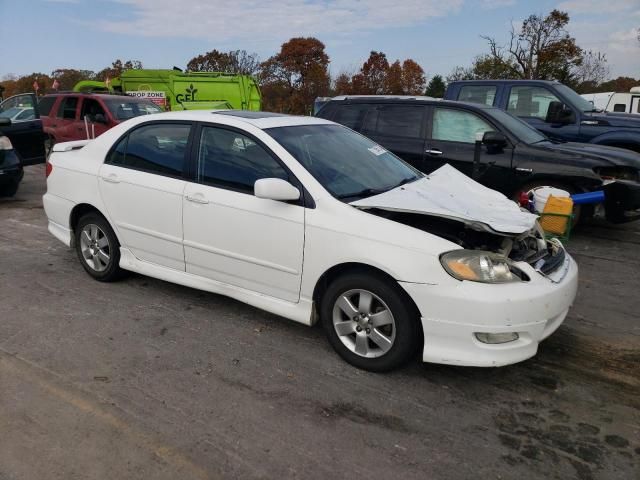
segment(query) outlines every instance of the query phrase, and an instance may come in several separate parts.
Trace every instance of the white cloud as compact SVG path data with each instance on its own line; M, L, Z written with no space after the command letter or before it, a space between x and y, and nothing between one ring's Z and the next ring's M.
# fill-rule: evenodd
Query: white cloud
M163 36L203 38L222 42L239 38L257 40L330 33L355 33L385 28L413 26L423 22L430 18L444 16L459 11L464 0L405 0L394 3L384 0L321 0L317 1L275 0L267 2L256 0L236 0L232 2L217 0L191 0L187 3L181 3L174 0L116 0L133 8L130 18L121 20L103 20L97 22L98 28L111 32L147 36Z
M491 9L502 8L515 5L516 1L514 0L482 0L482 7L486 9Z

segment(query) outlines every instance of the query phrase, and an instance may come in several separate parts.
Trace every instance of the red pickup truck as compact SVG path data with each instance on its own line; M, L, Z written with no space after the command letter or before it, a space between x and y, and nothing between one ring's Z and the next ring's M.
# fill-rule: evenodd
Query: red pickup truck
M158 106L147 100L120 95L81 93L59 93L46 95L39 99L38 105L44 131L48 136L52 144L62 142L94 138L123 121L137 116L163 112Z

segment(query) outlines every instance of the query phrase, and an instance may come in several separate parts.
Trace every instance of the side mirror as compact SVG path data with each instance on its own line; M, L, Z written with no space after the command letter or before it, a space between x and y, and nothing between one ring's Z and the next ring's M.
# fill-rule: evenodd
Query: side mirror
M557 101L552 101L549 105L545 121L546 123L563 125L570 124L575 122L575 116L572 110L565 105L561 102Z
M11 124L11 120L10 118L6 118L0 117L0 127L5 126L10 126Z
M503 133L495 131L489 131L484 133L482 140L482 143L486 146L489 151L501 151L508 146L508 142L507 138Z
M279 201L292 201L300 199L300 191L295 187L285 180L277 178L264 178L256 181L254 185L254 193L257 198L269 199Z

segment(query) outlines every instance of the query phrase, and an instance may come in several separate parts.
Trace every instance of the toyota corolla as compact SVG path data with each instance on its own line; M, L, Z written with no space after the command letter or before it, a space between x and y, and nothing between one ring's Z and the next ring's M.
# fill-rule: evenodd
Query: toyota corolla
M207 112L168 112L131 119L93 140L56 144L47 164L47 192L43 198L50 233L76 251L79 261L89 275L102 282L117 280L127 270L227 296L306 325L320 321L332 346L349 363L372 372L394 369L420 351L424 362L477 366L499 366L524 360L536 354L539 343L561 325L573 301L577 290L577 266L560 242L545 239L535 216L522 210L501 194L482 186L447 165L426 176L372 141L347 128L323 119L241 111Z

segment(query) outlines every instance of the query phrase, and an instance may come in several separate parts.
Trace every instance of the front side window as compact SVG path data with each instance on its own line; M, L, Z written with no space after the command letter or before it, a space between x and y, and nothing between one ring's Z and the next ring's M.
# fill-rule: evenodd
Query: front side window
M289 175L283 167L260 145L248 137L235 131L214 127L203 127L202 129L198 159L197 180L200 183L236 190L246 193L253 194L256 180L264 178L277 178L289 180Z
M76 110L78 102L78 97L64 97L62 101L58 111L58 117L65 119L71 119L71 120L75 119Z
M364 122L363 131L367 134L374 134L386 136L394 136L412 138L421 138L422 126L425 108L421 106L414 106L394 105L392 106L384 106L370 110Z
M266 132L282 145L321 185L335 197L351 201L381 193L406 183L422 178L422 174L371 140L340 125L301 125L267 129Z
M525 86L515 86L511 88L507 111L519 117L537 117L545 121L551 102L561 102L550 90L541 87Z
M493 86L463 86L460 90L458 98L459 101L463 101L488 105L493 107L496 94L497 87Z
M85 98L82 103L81 113L81 117L83 120L86 116L91 121L95 121L97 115L105 116L105 111L97 100L88 98Z
M33 110L35 107L35 95L31 94L19 94L21 95L16 95L7 99L0 104L0 116L6 118L11 118L11 116L5 113L8 111L17 108L21 109L30 108Z
M171 124L163 123L144 126L135 129L120 141L111 152L107 159L107 163L161 175L178 177L182 176L185 164L190 126L185 124Z
M473 113L459 110L442 108L436 108L434 113L432 133L432 139L436 140L467 143L475 143L477 134L496 130L491 125Z

